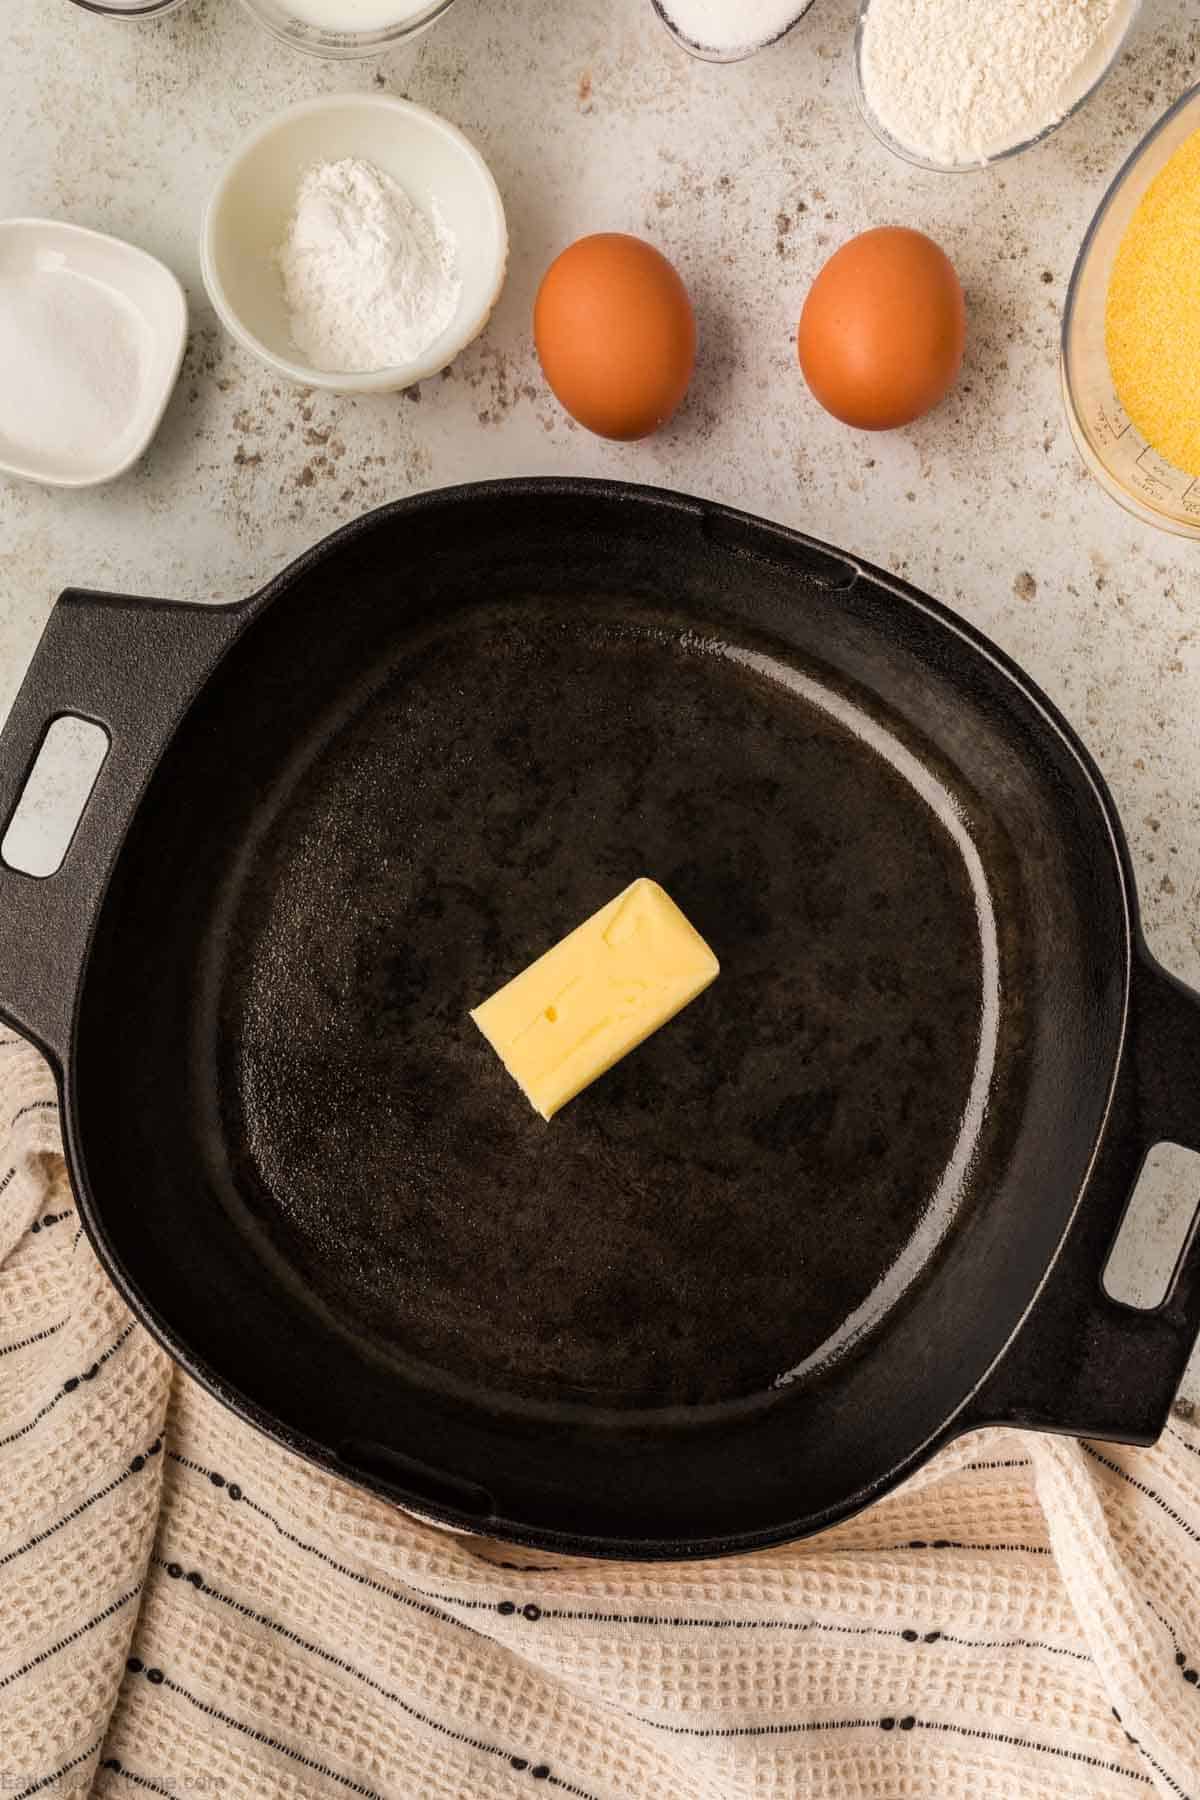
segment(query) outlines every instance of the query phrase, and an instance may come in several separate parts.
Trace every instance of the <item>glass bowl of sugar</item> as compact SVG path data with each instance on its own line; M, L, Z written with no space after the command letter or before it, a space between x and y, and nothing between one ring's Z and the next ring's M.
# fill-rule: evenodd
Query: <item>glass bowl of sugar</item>
M448 11L454 0L242 0L243 7L271 34L303 52L332 60L374 57L426 30Z
M159 18L185 4L187 0L73 0L74 4L83 10L102 16L130 20L147 20Z
M813 0L651 0L651 7L672 38L693 57L707 62L726 63L741 61L785 38L807 13Z
M930 172L955 173L981 169L1038 145L1069 120L1090 100L1120 59L1141 10L1142 0L1090 0L1087 5L1031 6L1024 0L947 0L940 8L915 0L860 0L852 63L855 96L866 124L882 145L903 161Z

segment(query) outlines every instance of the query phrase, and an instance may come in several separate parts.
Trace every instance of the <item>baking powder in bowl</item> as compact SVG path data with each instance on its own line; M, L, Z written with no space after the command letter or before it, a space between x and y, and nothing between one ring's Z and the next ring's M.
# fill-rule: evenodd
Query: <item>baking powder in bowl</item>
M15 453L14 461L28 455L57 462L90 460L115 445L136 421L150 346L148 326L124 295L87 276L65 267L60 253L47 253L36 268L0 280L0 446Z
M864 98L876 119L901 147L941 164L978 163L1025 142L1059 121L1099 78L1114 54L1130 18L1134 0L871 0L863 25L860 63Z
M354 158L316 166L303 177L285 241L276 254L294 343L312 367L327 372L360 373L402 367L421 357L454 320L461 295L456 239L433 204L430 216L417 207L396 181L372 164Z

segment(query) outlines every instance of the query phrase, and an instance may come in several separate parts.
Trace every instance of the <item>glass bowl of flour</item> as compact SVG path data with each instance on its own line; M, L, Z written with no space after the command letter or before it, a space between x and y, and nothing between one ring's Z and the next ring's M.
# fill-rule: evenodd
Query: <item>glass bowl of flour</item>
M245 7L266 30L299 50L319 57L348 59L372 57L426 30L449 9L455 0L241 0Z
M1085 105L1119 60L1140 11L1141 0L1074 0L1073 5L1047 5L1037 0L860 0L853 64L855 93L864 119L878 140L896 156L920 168L943 173L977 170L1039 144Z

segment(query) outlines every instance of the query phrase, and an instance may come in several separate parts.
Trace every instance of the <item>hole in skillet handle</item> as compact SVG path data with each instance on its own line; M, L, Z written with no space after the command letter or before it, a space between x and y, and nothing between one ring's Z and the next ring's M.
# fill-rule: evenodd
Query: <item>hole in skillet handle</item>
M495 1515L495 1504L492 1496L482 1487L446 1474L377 1442L353 1438L343 1441L338 1448L338 1457L351 1470L384 1482L392 1488L403 1488L407 1503L419 1511L423 1501L435 1511L453 1511L481 1521Z
M0 858L9 869L41 880L54 876L62 865L109 752L110 737L100 725L73 714L60 714L49 723L0 843Z
M1171 1291L1196 1217L1200 1182L1200 1154L1174 1142L1164 1141L1150 1150L1118 1228L1102 1276L1104 1291L1114 1301L1137 1310L1153 1311L1164 1303Z

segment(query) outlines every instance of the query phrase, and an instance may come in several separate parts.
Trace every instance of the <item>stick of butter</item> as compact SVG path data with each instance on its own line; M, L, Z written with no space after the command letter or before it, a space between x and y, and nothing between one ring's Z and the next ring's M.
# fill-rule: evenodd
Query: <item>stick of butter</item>
M536 1110L546 1120L699 995L719 975L719 960L658 883L641 877L471 1013L472 1018Z

